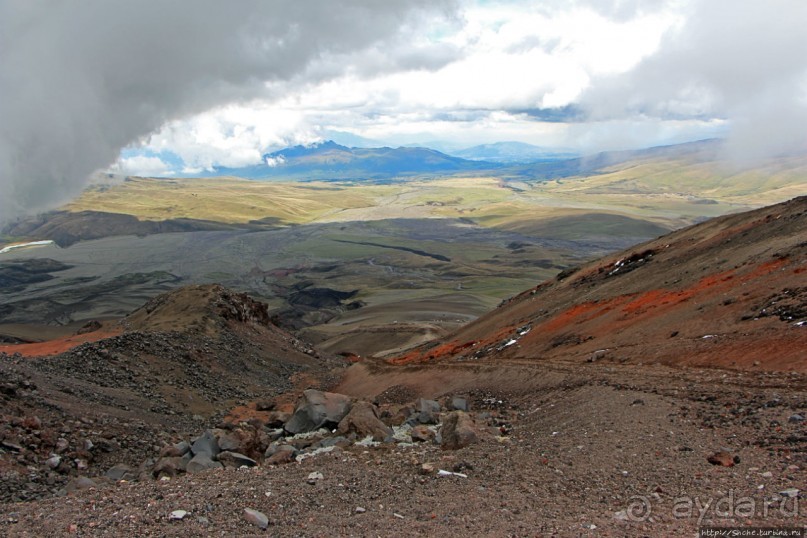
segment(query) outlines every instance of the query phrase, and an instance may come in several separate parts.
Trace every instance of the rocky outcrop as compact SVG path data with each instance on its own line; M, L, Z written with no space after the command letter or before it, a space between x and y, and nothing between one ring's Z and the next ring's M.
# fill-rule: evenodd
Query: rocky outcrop
M378 418L378 410L376 406L366 401L360 401L353 405L348 415L343 418L338 425L337 432L343 435L348 435L353 434L361 438L372 436L374 441L383 441L389 438L393 435L393 430Z
M450 450L456 450L477 442L479 439L476 428L470 416L466 413L462 411L453 411L444 418L442 427L440 431L442 439L441 447Z
M345 395L309 389L304 391L302 399L298 404L292 417L284 426L285 430L292 434L296 434L314 431L323 427L336 427L339 423L349 412L351 408L351 398Z

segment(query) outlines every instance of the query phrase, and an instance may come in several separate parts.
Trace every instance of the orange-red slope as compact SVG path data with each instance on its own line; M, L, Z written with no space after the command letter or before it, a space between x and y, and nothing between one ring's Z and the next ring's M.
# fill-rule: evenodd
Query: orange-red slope
M627 251L587 265L566 278L547 282L508 301L505 305L460 330L441 343L428 345L389 361L398 364L446 360L547 359L602 360L807 371L807 323L799 324L807 319L807 198L800 199L742 214L719 218L663 237Z
M28 357L56 355L67 351L84 343L90 342L94 342L121 334L122 328L103 328L89 333L73 335L43 342L0 345L0 352L11 355L17 353Z

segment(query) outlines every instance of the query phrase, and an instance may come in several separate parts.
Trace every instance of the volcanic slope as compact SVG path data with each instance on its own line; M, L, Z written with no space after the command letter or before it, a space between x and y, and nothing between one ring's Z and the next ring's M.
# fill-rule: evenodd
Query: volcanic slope
M419 396L436 399L446 410L458 396L465 401L479 441L454 451L433 442L357 444L277 466L265 461L252 469L220 469L163 480L121 481L51 499L0 506L0 534L29 537L62 532L85 536L265 536L246 508L266 514L271 535L284 536L522 536L597 537L696 536L701 525L804 527L804 492L807 475L807 378L804 372L804 285L807 198L755 211L716 219L579 268L523 293L453 335L391 360L369 359L351 365L339 379L323 379L330 391L377 402L380 418L409 417L420 421L424 402L411 403ZM125 437L129 443L139 438L156 447L173 437L154 439L139 431ZM132 326L147 323L160 308L130 317ZM105 424L70 423L72 430L104 430ZM35 398L25 380L6 388ZM432 417L444 427L458 412L441 412ZM25 409L15 415L16 430L25 430ZM194 316L201 336L210 324ZM181 308L165 310L167 318L181 314ZM183 416L166 415L179 424ZM325 374L323 367L305 371Z
M715 218L577 268L571 269L502 303L499 308L441 340L426 345L391 362L404 364L428 361L523 360L533 361L560 359L575 362L598 361L639 364L653 363L806 372L807 364L807 197L800 197L784 203L744 213Z
M46 343L4 347L0 355L0 376L5 382L0 388L0 439L12 444L0 448L0 469L4 478L0 501L37 498L58 492L77 473L93 476L120 462L136 467L153 452L153 446L183 433L190 435L217 423L234 407L249 400L265 401L292 389L296 379L313 375L324 376L343 361L324 356L270 322L267 305L218 285L188 286L156 297L122 320L115 336L79 344L59 354L40 357L55 347ZM58 453L66 464L55 473L44 472L32 481L26 466L41 464L53 453ZM109 330L101 329L102 336L108 336ZM65 446L57 447L60 436Z

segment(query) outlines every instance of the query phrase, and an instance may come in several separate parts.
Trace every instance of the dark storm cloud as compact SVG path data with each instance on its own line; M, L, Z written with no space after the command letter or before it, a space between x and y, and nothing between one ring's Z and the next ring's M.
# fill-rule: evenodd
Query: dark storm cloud
M121 147L153 131L166 121L230 102L266 96L267 86L277 91L341 73L370 49L375 57L383 55L385 41L400 43L400 29L413 28L426 11L450 16L451 1L411 0L404 2L376 2L369 0L242 0L226 2L215 0L104 0L62 1L0 0L0 221L52 206L75 194L85 185L86 177L96 169L114 162ZM406 69L435 67L435 56L408 51L390 63ZM450 60L453 52L445 49L437 62Z

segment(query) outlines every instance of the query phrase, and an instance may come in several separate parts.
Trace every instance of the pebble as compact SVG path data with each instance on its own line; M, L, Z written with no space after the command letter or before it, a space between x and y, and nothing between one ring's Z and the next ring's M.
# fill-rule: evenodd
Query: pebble
M420 466L420 471L419 469L420 474L424 475L428 475L433 474L436 470L436 466L432 463L425 463Z
M187 511L183 510L175 510L174 512L173 510L169 516L170 521L171 520L181 520L185 518L188 513Z
M804 415L798 414L794 414L789 417L788 421L791 423L799 423L805 421L805 419Z
M717 452L707 458L707 461L712 464L727 467L731 467L735 465L735 458L730 454L726 452Z
M316 483L319 479L320 480L324 479L324 475L320 472L314 471L309 474L307 478L307 482L312 485Z
M244 519L250 523L262 529L266 529L268 527L269 521L267 516L261 512L250 508L244 508Z
M779 492L779 495L781 495L784 497L791 498L795 498L799 496L800 490L796 488L789 488Z
M771 478L773 477L773 473L769 471L765 472L760 475L764 478Z
M359 514L367 512L365 511L367 510L363 507L360 506L355 508L355 513Z

